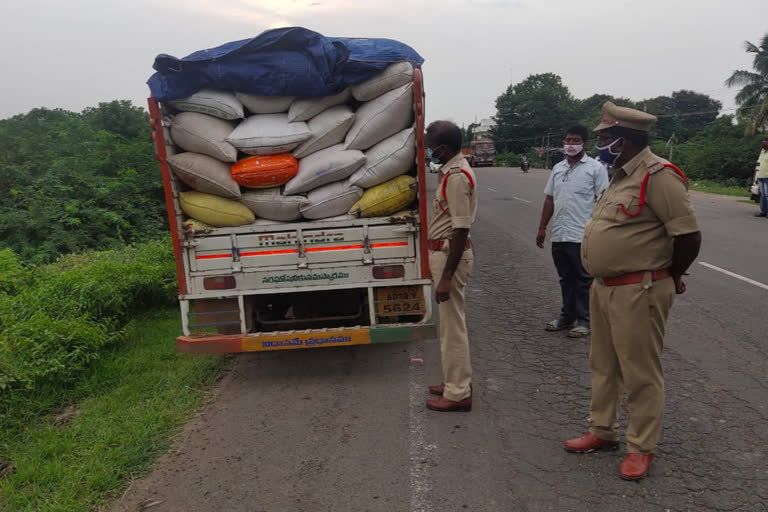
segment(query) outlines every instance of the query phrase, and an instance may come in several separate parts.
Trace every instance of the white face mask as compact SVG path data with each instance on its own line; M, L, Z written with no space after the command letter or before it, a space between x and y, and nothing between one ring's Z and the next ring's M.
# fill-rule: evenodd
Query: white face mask
M437 164L432 161L429 162L429 167L432 172L437 172L441 169L442 165L443 164Z
M583 151L584 147L583 144L577 145L565 144L564 147L564 151L566 155L571 156L575 156L579 154Z

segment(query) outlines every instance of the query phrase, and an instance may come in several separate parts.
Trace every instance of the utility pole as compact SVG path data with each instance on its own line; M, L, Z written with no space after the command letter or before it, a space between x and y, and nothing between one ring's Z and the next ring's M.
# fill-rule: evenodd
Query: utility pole
M546 165L547 169L550 169L551 145L551 127L548 131L547 135L546 154Z
M666 145L669 151L668 152L668 159L671 163L673 160L673 156L674 148L676 140L675 134L673 133L668 141Z

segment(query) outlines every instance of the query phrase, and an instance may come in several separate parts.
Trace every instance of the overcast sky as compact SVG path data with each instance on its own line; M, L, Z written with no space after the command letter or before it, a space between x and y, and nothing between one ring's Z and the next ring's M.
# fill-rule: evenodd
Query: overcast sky
M733 69L751 69L751 59L743 50L744 39L756 42L768 31L768 0L441 0L206 0L3 0L0 4L0 119L41 106L79 110L106 100L129 99L144 107L148 91L146 84L156 53L167 53L179 57L232 40L254 37L265 29L300 25L330 36L395 38L414 47L426 60L424 65L428 119L447 118L460 124L495 115L495 100L507 87L533 73L552 72L559 74L577 98L601 92L639 100L686 88L706 93L723 102L727 112L734 107L733 92L722 85Z

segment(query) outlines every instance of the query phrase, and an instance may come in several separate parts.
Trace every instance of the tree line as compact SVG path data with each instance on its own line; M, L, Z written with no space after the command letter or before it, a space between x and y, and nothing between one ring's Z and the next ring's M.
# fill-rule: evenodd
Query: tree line
M584 99L575 98L559 76L552 73L530 75L525 80L509 86L496 100L496 127L491 131L498 152L518 154L530 152L535 147L558 146L568 126L578 123L591 128L599 123L601 105L608 99L619 105L642 110L657 116L658 120L650 135L654 151L680 165L692 178L712 180L734 185L745 185L751 182L761 140L768 128L768 33L758 45L745 41L745 50L754 56L753 71L737 70L724 82L729 87L741 87L735 99L739 108L734 115L720 115L723 103L705 94L690 90L678 90L667 96L660 96L637 101L605 94L596 94Z
M161 177L154 154L147 112L128 101L113 101L76 113L63 110L35 109L25 114L0 121L0 249L10 248L26 263L47 263L64 254L95 249L108 249L156 238L167 230Z
M704 94L689 90L674 91L670 96L660 96L639 101L603 94L596 94L584 99L575 98L557 74L545 73L530 76L521 82L510 86L496 101L497 113L495 118L497 125L491 132L499 152L526 153L533 148L548 145L559 146L567 126L578 123L591 128L599 123L602 104L609 99L619 105L639 109L658 116L658 120L651 133L652 147L654 151L680 165L692 178L713 180L742 185L751 180L760 143L759 135L745 136L746 124L731 114L720 116L722 103Z

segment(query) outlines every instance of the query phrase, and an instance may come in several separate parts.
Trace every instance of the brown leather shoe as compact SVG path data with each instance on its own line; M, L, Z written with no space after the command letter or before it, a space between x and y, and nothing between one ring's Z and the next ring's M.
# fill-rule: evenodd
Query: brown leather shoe
M442 383L440 385L436 385L430 386L428 387L430 394L432 394L438 396L442 396L444 392L445 385L446 384ZM472 393L472 384L470 384L470 390Z
M444 382L439 385L428 386L429 392L430 394L438 396L442 396L444 391Z
M466 411L471 411L472 405L472 399L470 394L470 396L460 401L456 401L450 400L442 396L438 398L429 400L426 401L426 405L429 409L441 412Z
M628 453L626 457L619 467L620 477L625 480L629 480L633 481L642 479L647 476L651 464L654 458L654 454Z
M620 442L601 439L597 437L590 432L589 432L577 439L572 439L565 442L565 450L570 452L583 454L593 452L597 450L617 450Z

